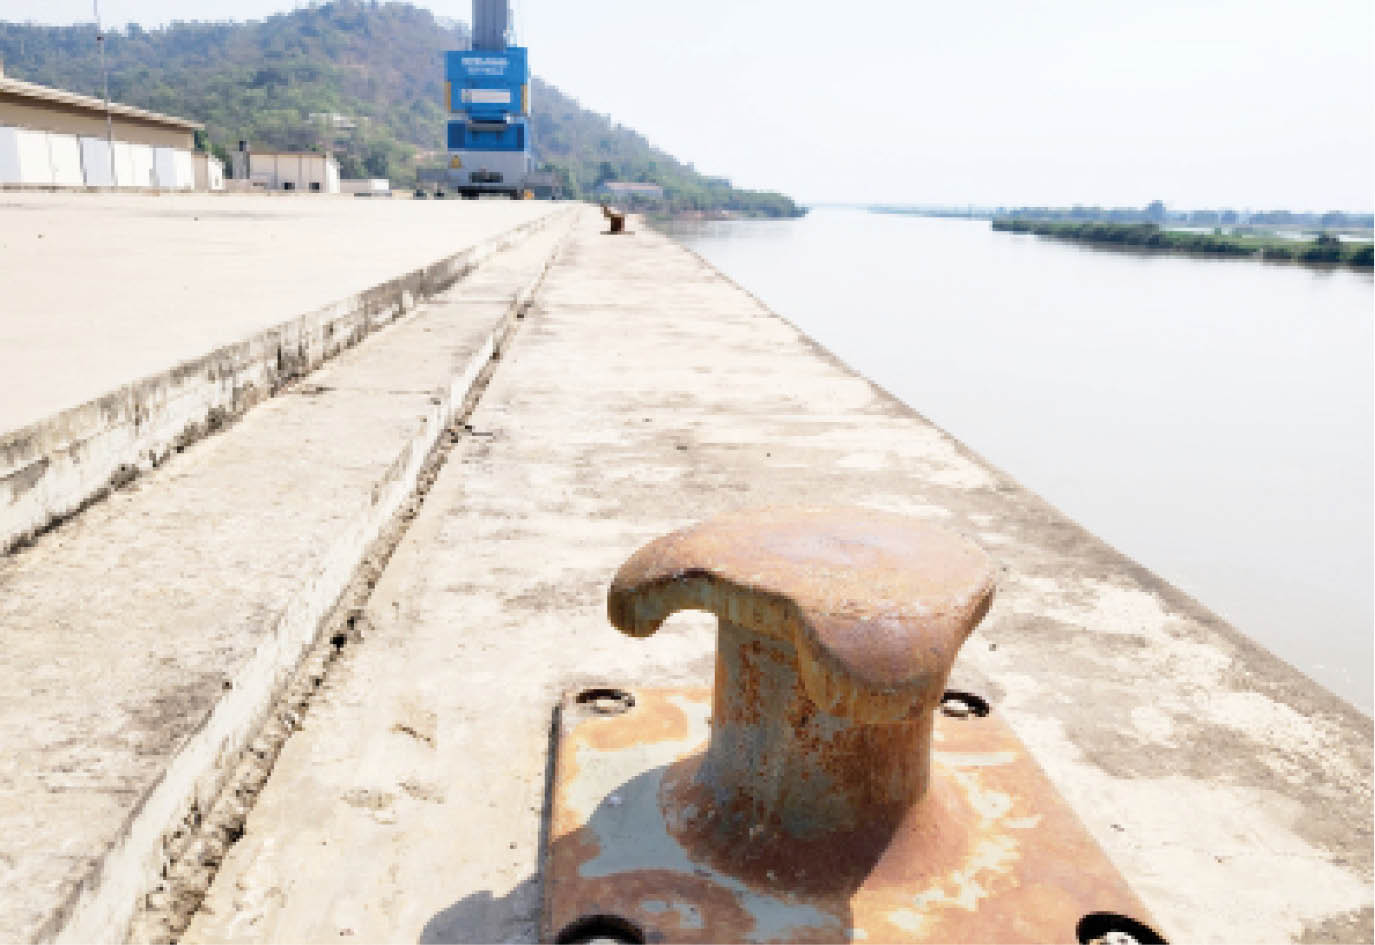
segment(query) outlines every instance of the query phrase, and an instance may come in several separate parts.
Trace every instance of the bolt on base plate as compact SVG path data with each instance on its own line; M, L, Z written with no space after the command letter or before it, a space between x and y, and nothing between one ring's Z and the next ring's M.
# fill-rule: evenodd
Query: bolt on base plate
M881 844L850 854L770 841L781 833L768 824L730 823L725 828L739 843L724 858L720 846L693 842L722 823L703 823L732 813L693 802L691 778L709 738L711 690L671 689L566 697L560 705L542 931L544 941L765 942L1008 942L1087 941L1118 924L1136 941L1160 941L1147 911L1011 730L995 714L935 715L929 791Z

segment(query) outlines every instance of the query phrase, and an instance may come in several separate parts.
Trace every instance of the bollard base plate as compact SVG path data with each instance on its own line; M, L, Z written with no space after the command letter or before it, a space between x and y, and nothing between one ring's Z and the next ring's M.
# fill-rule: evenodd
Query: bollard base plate
M543 941L750 942L1008 942L1085 941L1084 928L1113 930L1116 918L1137 941L1159 941L1145 908L1012 732L996 715L937 718L933 740L931 786L863 874L827 876L827 862L795 862L783 870L742 878L713 866L706 856L681 844L672 830L682 815L665 802L670 787L689 777L708 739L712 692L706 689L588 690L566 695L559 708L542 933ZM748 862L750 846L767 842L766 825L741 825L741 858Z

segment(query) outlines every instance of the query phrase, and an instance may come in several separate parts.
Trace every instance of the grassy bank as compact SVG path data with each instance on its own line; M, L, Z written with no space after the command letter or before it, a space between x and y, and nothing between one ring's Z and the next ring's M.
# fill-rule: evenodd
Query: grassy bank
M1199 233L1164 230L1152 223L1071 222L1003 218L993 218L992 227L996 230L1039 235L1104 245L1158 249L1186 253L1236 257L1253 256L1267 260L1288 260L1311 264L1340 264L1369 269L1375 266L1375 254L1370 243L1347 243L1325 234L1312 241L1300 241L1271 237L1221 233Z

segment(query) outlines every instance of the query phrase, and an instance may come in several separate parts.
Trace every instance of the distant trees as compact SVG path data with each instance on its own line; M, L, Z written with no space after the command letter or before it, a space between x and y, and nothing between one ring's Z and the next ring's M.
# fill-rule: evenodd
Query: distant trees
M1013 219L1036 220L1097 221L1122 223L1147 222L1159 225L1180 224L1195 226L1235 226L1245 224L1293 227L1368 229L1375 227L1375 215L1329 211L1323 214L1303 213L1286 210L1240 213L1233 209L1212 210L1170 211L1162 201L1153 201L1144 208L1086 206L1077 204L1070 207L1024 207L1007 210L1000 215Z
M385 145L378 144L371 147L363 160L363 168L367 177L385 178L390 176L391 159Z
M1322 232L1316 238L1313 243L1303 248L1297 256L1301 261L1310 262L1335 263L1342 261L1344 253L1342 243L1334 236Z
M570 168L562 164L546 162L538 167L538 170L552 174L554 181L554 189L556 193L568 197L576 196L576 189Z
M405 186L414 181L417 160L439 163L445 148L442 53L470 45L467 25L406 4L336 0L246 23L175 22L164 29L111 31L106 45L114 100L205 122L207 148L226 159L240 138L261 149L326 150L335 155L345 177L386 176ZM735 189L726 182L710 182L689 165L651 146L643 136L579 105L537 77L532 83L534 155L537 163L560 169L570 197L589 193L608 179L659 183L671 209L792 216L802 211L785 195ZM0 55L10 76L97 96L101 87L94 26L50 27L0 22ZM339 114L354 120L339 129L310 117Z
M567 170L568 184L565 192L572 196L590 196L609 180L658 184L664 191L664 210L673 213L731 213L756 216L796 216L804 212L789 198L779 193L750 191L732 187L726 179L705 177L688 164L652 146L641 134L612 122L607 116L588 111L556 88L536 76L532 82L532 97L538 104L532 117L534 148L538 161Z
M443 125L441 52L458 45L466 35L439 27L430 13L400 4L372 5L343 0L247 23L175 23L152 32L135 27L107 34L111 97L123 102L205 122L208 150L223 155L242 138L260 149L329 150L339 158L342 172L354 175L384 168L403 180L413 173L413 157L418 148L441 148ZM93 27L46 27L0 22L0 52L11 75L91 95L100 91ZM369 117L371 121L322 139L314 113Z
M997 217L991 223L993 230L1032 234L1101 244L1136 247L1221 256L1256 256L1269 260L1296 260L1307 263L1343 263L1357 267L1372 268L1372 244L1348 244L1329 234L1323 233L1310 242L1231 234L1163 230L1158 224L1147 222L1133 223L1056 221Z

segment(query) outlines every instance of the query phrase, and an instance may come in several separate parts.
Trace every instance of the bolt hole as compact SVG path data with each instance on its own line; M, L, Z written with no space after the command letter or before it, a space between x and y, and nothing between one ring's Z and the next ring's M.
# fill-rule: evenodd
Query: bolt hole
M608 687L594 687L581 690L576 697L577 704L586 706L595 713L605 715L623 714L636 704L633 694L621 689Z
M1127 916L1110 912L1093 912L1082 917L1076 926L1076 939L1082 945L1165 945L1166 941L1158 932L1146 925Z
M592 915L582 917L566 925L555 938L556 945L574 945L574 943L628 943L628 945L644 945L646 939L643 931L637 925L622 917L613 915Z
M944 716L955 718L980 717L988 716L990 710L989 704L981 697L972 693L956 690L946 690L939 707Z

